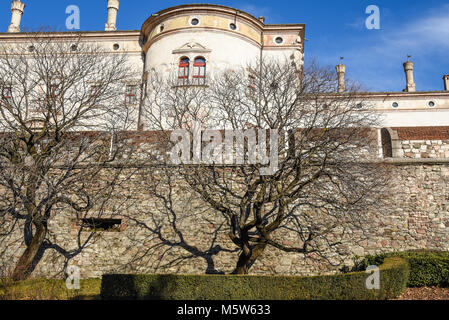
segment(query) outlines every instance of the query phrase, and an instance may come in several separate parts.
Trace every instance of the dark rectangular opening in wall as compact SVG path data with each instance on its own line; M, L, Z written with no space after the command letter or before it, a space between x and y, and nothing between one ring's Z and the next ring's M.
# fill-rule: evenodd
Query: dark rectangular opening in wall
M112 219L92 218L83 218L85 219L81 219L81 224L83 228L94 231L120 231L121 223L122 225L122 220L120 219Z
M381 137L383 153L384 158L392 158L393 156L392 141L391 136L388 130L384 128L381 131Z

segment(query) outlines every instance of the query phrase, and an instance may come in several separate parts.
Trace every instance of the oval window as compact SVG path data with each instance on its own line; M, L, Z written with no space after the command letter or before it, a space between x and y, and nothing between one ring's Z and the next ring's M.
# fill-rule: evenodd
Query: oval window
M281 37L277 37L276 36L275 41L277 44L282 44L284 41L285 40Z
M195 18L194 17L191 21L191 25L194 25L195 26L199 24L199 19Z
M399 106L400 105L396 102L395 101L392 105L393 108L398 108Z
M235 23L231 23L229 26L231 30L236 30L237 28L236 24Z
M435 103L432 101L431 100L428 104L428 106L432 108L435 107Z

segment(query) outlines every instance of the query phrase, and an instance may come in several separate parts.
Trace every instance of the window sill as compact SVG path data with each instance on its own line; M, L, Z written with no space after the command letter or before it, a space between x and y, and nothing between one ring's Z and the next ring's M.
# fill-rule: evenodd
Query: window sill
M196 87L200 87L207 88L210 86L206 84L202 85L187 84L185 85L176 85L172 86L172 89L177 88L183 88Z

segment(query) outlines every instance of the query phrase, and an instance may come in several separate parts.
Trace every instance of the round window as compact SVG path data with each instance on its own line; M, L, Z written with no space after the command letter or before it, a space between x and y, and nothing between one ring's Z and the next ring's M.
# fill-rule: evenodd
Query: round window
M35 51L35 47L32 45L28 47L28 51L30 52L34 52Z
M435 107L435 103L432 101L431 100L428 104L428 106L432 108Z
M282 44L284 41L285 40L281 37L277 37L276 36L275 41L277 44Z
M73 44L71 47L71 51L77 51L78 48L76 44Z
M235 23L231 23L229 26L231 30L236 30L237 28L236 24Z
M398 108L399 106L400 105L396 102L395 101L392 105L393 108Z
M191 20L191 24L195 26L199 24L199 19L198 18L194 18Z
M116 43L116 44L113 45L113 49L116 51L120 49L120 45Z

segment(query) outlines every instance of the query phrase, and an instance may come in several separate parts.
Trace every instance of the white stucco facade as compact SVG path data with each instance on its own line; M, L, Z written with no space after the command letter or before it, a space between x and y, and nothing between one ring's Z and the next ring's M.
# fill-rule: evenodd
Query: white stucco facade
M177 69L179 62L182 57L187 57L192 62L197 57L205 57L208 71L222 70L236 66L240 66L252 62L260 56L260 49L253 44L245 40L237 38L225 33L216 33L209 31L191 31L177 33L167 37L161 38L152 44L146 55L145 68L146 71L154 70L160 73L167 73Z
M299 66L303 64L303 46L302 41L306 27L302 24L284 25L265 25L263 17L256 18L246 13L236 9L222 6L196 4L198 5L183 5L167 9L153 15L142 26L141 33L144 44L143 50L146 55L145 70L167 73L176 70L181 58L186 57L193 62L196 57L205 57L208 72L211 76L214 72L230 68L245 66L261 58L279 58L292 60Z
M433 92L411 92L389 93L369 93L363 97L368 105L373 106L378 113L381 114L381 127L417 127L440 126L449 126L449 91L435 91Z
M50 33L51 37L60 38L65 41L71 41L71 37L81 37L82 41L98 44L111 54L126 54L130 67L135 70L136 78L129 81L142 89L147 78L146 73L153 71L163 74L176 74L181 58L187 58L192 65L197 57L204 58L206 65L206 79L216 72L229 68L244 67L249 63L261 58L287 59L301 69L304 62L305 24L266 24L263 17L257 18L247 13L237 9L219 5L205 4L182 5L166 9L152 15L141 25L136 25L141 30L120 31L116 24L120 0L107 0L108 17L104 31L95 31ZM414 83L412 62L408 61L404 64L404 84L405 92L377 92L363 93L361 99L382 115L382 127L449 126L449 93L447 85L449 76L445 76L446 90L421 93ZM0 43L26 43L30 34L20 32L20 19L25 7L25 1L13 0L12 5L12 17L9 32L0 34ZM343 89L345 66L339 66L340 93L345 94ZM136 110L143 109L143 99L136 99Z

